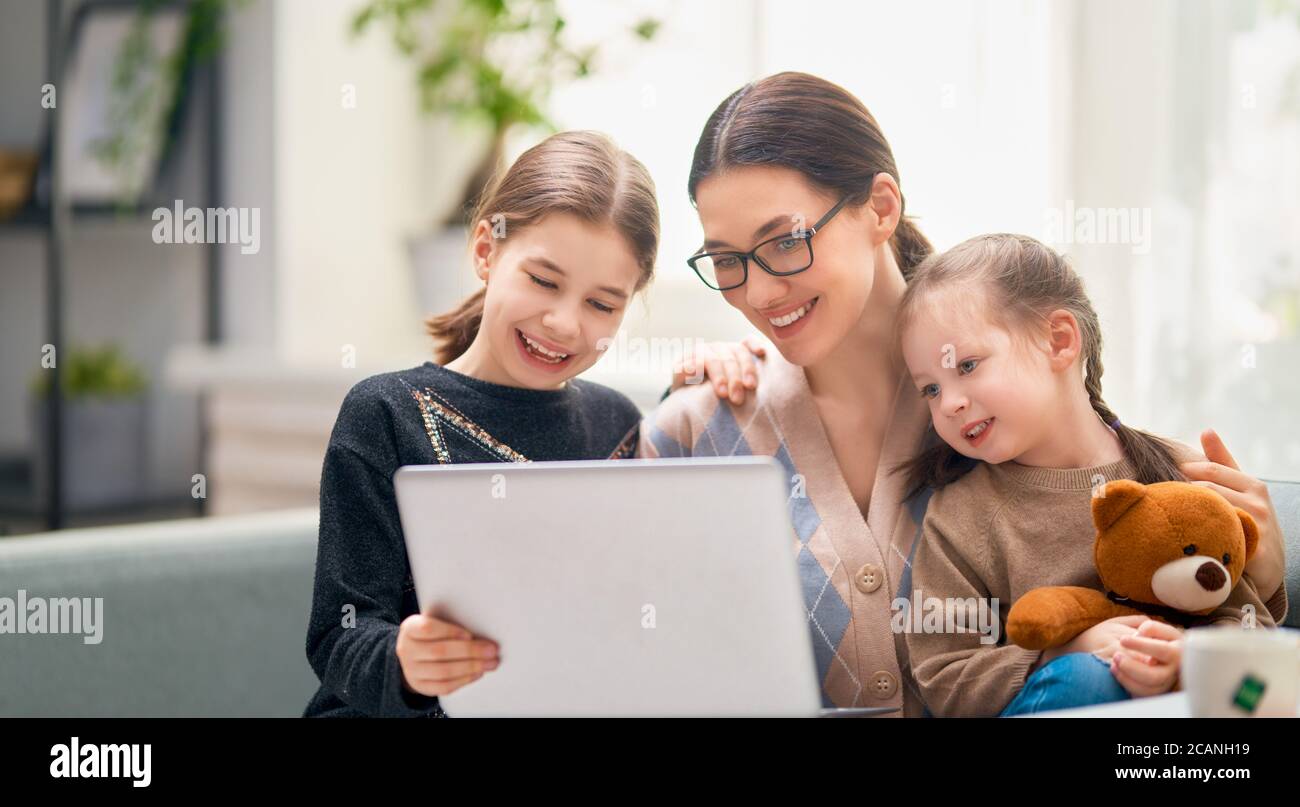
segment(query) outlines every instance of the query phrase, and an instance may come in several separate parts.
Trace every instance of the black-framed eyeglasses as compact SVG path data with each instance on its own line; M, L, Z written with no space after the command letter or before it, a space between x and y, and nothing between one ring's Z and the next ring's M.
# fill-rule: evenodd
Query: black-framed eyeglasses
M763 241L748 253L731 251L698 253L687 259L687 263L706 285L715 290L724 291L742 286L747 281L748 263L751 258L765 271L774 276L789 276L806 270L813 264L812 236L822 229L846 204L850 197L845 196L810 228L799 228Z

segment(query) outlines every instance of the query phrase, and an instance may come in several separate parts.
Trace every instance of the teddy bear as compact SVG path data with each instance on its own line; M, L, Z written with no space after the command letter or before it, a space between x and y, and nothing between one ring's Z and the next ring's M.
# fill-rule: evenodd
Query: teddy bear
M1092 517L1095 527L1094 560L1104 591L1074 586L1037 587L1015 601L1008 615L1006 630L1010 642L1027 649L1040 650L1061 646L1094 625L1114 617L1142 614L1161 621L1185 627L1198 616L1207 615L1226 601L1258 546L1259 530L1251 516L1211 490L1186 482L1175 481L1145 484L1125 479L1110 481L1092 501Z

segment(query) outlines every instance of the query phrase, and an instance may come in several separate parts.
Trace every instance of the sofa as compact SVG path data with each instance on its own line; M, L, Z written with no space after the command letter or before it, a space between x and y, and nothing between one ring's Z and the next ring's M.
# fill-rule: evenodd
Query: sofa
M318 516L315 508L262 514L189 519L63 531L0 540L0 597L15 598L20 588L27 598L103 597L102 641L88 645L81 634L0 634L0 716L299 716L318 683L305 657L305 638L313 586Z
M103 597L102 642L89 645L82 634L0 634L0 716L299 716L318 683L304 652L314 570L318 513L313 509L62 531L0 540L0 597L16 598L19 588L30 598ZM1287 543L1288 626L1300 627L1300 489L1300 482L1268 482Z

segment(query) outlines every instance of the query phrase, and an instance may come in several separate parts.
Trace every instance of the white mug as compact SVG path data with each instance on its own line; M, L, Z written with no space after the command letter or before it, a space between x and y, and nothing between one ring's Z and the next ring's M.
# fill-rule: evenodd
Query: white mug
M1187 693L1191 715L1197 717L1296 717L1300 706L1300 630L1289 628L1263 628L1201 627L1185 632L1180 675L1183 690Z

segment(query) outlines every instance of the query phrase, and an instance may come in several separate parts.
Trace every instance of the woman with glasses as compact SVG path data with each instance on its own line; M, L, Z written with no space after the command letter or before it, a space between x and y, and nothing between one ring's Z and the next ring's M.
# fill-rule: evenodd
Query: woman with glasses
M932 251L929 242L904 215L904 201L892 152L873 116L859 100L837 85L811 75L784 72L745 86L722 102L707 121L696 148L687 189L701 219L705 241L687 263L708 290L741 312L776 347L758 362L758 388L740 404L719 398L711 387L685 387L668 396L642 426L640 457L769 454L785 465L790 481L790 506L815 653L826 704L843 707L898 706L900 715L919 716L925 711L908 668L904 635L892 626L912 621L893 601L909 598L909 560L929 493L904 501L900 478L888 471L923 448L929 421L927 406L910 384L895 345L895 311L912 268Z
M897 467L939 442L930 424L928 405L912 385L898 351L898 305L915 268L933 249L907 217L892 152L874 118L857 98L830 82L802 73L781 73L750 84L730 95L710 116L697 144L687 188L703 225L705 242L686 262L707 288L743 314L778 350L758 351L756 394L746 396L736 381L738 367L748 375L749 352L736 345L716 346L690 359L674 379L674 388L703 364L712 384L674 391L641 425L639 457L768 454L785 466L790 480L789 502L812 637L826 703L840 707L895 706L903 717L927 714L910 669L905 636L924 627L922 597L912 586L911 562L932 490L926 487L909 496ZM1215 431L1202 433L1205 460L1181 466L1189 479L1216 491L1268 525L1277 521L1265 484L1241 471ZM1268 562L1254 579L1278 622L1285 616L1284 557L1280 534L1273 531Z

